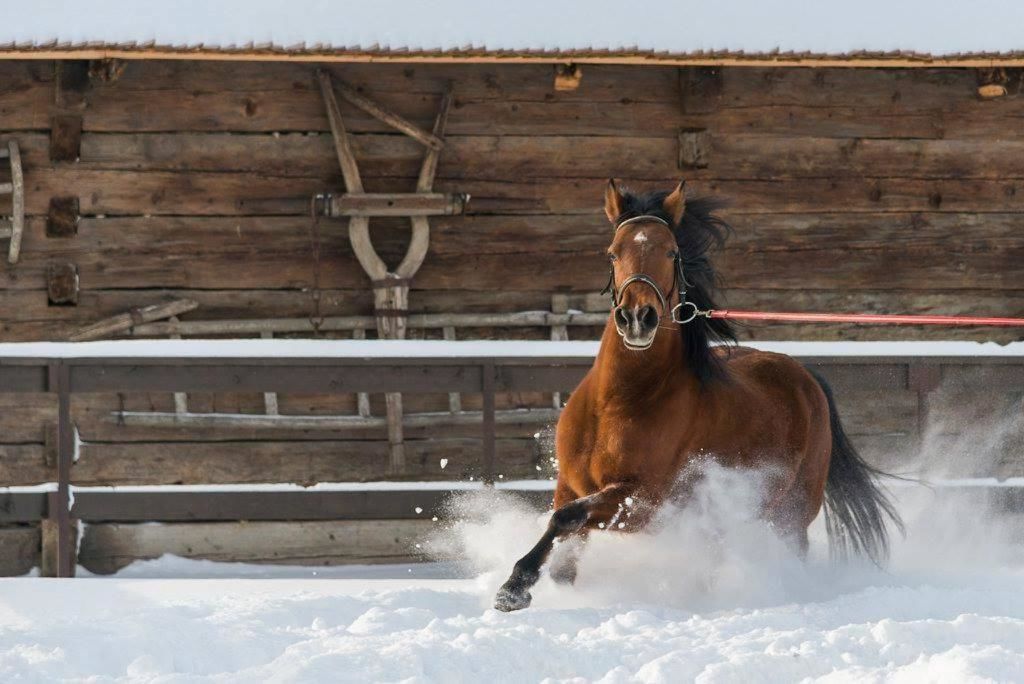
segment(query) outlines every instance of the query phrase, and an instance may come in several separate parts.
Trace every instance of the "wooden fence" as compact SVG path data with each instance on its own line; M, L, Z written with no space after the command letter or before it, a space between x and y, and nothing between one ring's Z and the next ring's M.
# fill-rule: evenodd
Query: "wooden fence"
M211 356L175 355L175 350L194 353L210 343L191 342L161 343L161 355L80 356L89 349L80 345L51 345L52 354L5 356L0 350L0 391L11 393L49 393L57 396L58 412L55 489L0 492L0 524L46 520L56 529L56 574L69 577L74 571L73 521L176 521L369 519L390 520L443 514L443 502L451 492L443 488L412 487L388 491L354 488L261 491L160 489L145 492L104 488L72 490L71 472L77 449L70 407L72 395L108 392L404 392L459 392L483 395L481 469L485 481L492 484L495 474L495 397L498 393L525 391L550 392L571 390L591 365L593 346L568 343L520 343L515 349L550 351L543 355L488 355L488 351L502 347L476 343L475 353L413 356ZM839 393L861 390L917 392L919 427L924 425L930 395L940 384L980 388L986 392L1017 391L1024 387L1024 356L1007 355L893 356L801 356L801 361L819 371ZM550 493L531 489L520 492L536 501L546 501Z

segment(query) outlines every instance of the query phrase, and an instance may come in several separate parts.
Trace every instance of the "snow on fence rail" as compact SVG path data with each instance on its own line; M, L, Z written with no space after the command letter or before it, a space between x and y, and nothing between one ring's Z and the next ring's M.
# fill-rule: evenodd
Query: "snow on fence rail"
M483 395L481 464L486 482L495 480L495 395L500 392L550 392L571 390L590 367L597 345L586 342L376 342L263 340L189 341L131 341L80 343L0 344L0 390L7 392L50 392L58 398L57 478L55 490L0 492L0 522L52 521L57 529L57 574L72 574L72 521L160 521L390 519L442 514L451 488L347 488L261 491L257 488L205 491L71 488L71 469L76 446L69 402L73 394L131 392L409 392L418 393L463 392ZM886 343L775 343L755 345L760 348L791 353L819 371L839 390L909 390L918 392L919 426L927 409L927 395L942 382L963 383L992 391L1024 388L1024 346L965 343ZM550 498L544 489L507 487L539 503Z

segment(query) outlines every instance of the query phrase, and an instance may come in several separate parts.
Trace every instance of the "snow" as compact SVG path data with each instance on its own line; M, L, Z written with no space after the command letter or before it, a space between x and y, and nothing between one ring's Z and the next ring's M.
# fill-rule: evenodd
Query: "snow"
M59 342L0 343L0 358L96 358L117 357L164 358L313 358L390 359L411 357L457 359L512 357L548 357L593 358L598 351L599 341L528 341L358 340L216 339L163 340L155 339L71 343ZM744 342L744 346L801 357L1024 357L1024 341L1001 345L993 342L949 341L897 341L801 342Z
M789 52L840 55L864 51L881 52L902 51L937 56L964 53L1012 53L1022 48L1018 27L1024 22L1024 6L1012 0L983 0L973 3L933 3L922 0L903 1L777 0L651 0L624 5L616 0L579 0L557 3L534 0L498 4L473 0L435 0L429 3L410 0L293 0L285 4L268 0L186 0L139 3L128 0L95 0L86 12L69 0L30 3L2 0L3 16L14 18L0 24L0 43L24 46L56 44L69 46L154 44L158 46L224 48L255 46L289 50L303 49L421 51L472 49L494 51L598 51L688 54L710 51L757 53Z
M738 512L746 498L743 483L729 475L716 486L732 494L726 505L679 517L651 535L596 535L582 562L577 586L565 589L544 578L534 592L534 606L509 615L489 608L493 592L511 563L538 535L544 520L491 493L463 501L465 519L432 542L459 546L463 564L334 568L289 568L219 564L168 557L135 564L114 577L65 580L22 578L0 580L0 677L3 681L180 682L480 682L536 682L1015 681L1024 670L1024 558L1008 541L1022 526L983 518L960 501L920 490L902 502L911 527L907 539L897 544L889 571L856 564L832 565L816 554L804 565L759 522ZM821 551L821 528L814 528L814 549Z
M866 587L817 601L758 609L733 609L700 614L653 605L545 609L507 615L485 608L475 581L187 580L87 580L63 582L22 579L0 581L0 675L7 681L81 680L93 675L95 681L479 682L602 681L686 682L793 681L818 677L833 681L925 681L1014 680L1024 668L1024 599L1010 578L990 585L958 590L931 585Z

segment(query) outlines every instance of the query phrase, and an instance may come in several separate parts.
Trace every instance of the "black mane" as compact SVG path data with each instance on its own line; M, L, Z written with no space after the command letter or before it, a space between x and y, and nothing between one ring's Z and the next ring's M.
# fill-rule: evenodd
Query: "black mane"
M708 254L714 249L721 248L732 231L731 227L714 213L727 204L718 198L701 197L686 200L684 215L679 224L671 227L683 261L684 275L689 284L687 290L687 300L702 310L718 308L715 298L719 279ZM702 383L724 376L724 369L718 356L713 353L711 346L713 342L736 344L736 331L728 320L699 317L681 327L684 338L684 354L686 362ZM642 215L658 216L672 226L672 219L662 206L669 192L659 191L643 194L623 193L622 212L618 218L618 222Z

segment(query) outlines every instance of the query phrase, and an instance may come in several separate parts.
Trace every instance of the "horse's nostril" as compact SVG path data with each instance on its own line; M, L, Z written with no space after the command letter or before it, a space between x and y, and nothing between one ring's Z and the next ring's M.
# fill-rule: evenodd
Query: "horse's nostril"
M654 307L648 305L642 308L638 317L643 327L648 329L656 327L658 323L658 317Z
M627 314L623 307L617 307L614 312L614 317L617 325L621 327L629 327L629 319Z

